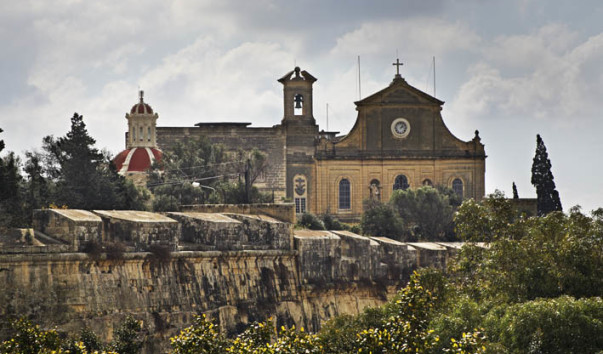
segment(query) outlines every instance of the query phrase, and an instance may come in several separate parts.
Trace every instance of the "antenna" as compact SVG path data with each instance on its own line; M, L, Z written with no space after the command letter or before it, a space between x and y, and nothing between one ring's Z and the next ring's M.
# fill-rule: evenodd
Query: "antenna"
M326 129L328 133L329 130L329 105L330 104L326 103Z
M434 95L432 96L436 97L436 67L435 56L433 56L433 71L434 89Z
M360 57L358 54L358 83L359 97L359 101L361 98L361 79L360 62Z

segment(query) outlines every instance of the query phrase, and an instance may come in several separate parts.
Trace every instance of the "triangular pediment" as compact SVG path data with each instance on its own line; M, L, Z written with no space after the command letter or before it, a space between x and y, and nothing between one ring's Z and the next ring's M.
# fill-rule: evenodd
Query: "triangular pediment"
M444 102L410 85L403 79L396 79L391 85L359 101L355 102L357 106L376 104L414 105L437 105L442 106Z

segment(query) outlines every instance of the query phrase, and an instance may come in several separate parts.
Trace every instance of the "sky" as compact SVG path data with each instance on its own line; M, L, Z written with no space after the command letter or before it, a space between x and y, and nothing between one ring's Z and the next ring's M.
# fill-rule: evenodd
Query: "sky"
M289 1L263 0L246 1L166 0L131 1L123 0L2 0L0 4L0 126L7 150L23 155L25 151L39 150L44 136L65 136L74 112L82 114L90 135L96 139L96 147L118 154L124 148L125 114L138 100L138 89L145 90L145 99L159 115L158 126L191 126L199 122L250 122L256 127L277 125L282 118L282 85L275 81L297 65L319 79L314 85L314 115L321 129L327 129L347 134L357 119L354 102L387 86L394 76L396 57L403 63L401 74L409 84L446 102L441 113L445 123L459 139L470 140L478 129L486 150L486 194L498 189L510 196L515 181L520 197L535 197L534 187L529 183L537 133L543 137L552 163L552 170L564 209L580 204L585 212L603 206L603 152L601 100L603 95L603 2L596 0L573 1L547 0L433 0L421 1L401 0L363 1L305 0Z

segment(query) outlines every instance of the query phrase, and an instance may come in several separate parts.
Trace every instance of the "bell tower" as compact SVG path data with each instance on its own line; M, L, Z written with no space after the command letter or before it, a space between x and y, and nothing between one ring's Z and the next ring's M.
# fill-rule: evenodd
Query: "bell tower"
M284 115L281 123L281 127L286 135L286 195L296 202L296 213L302 213L311 209L314 178L313 173L315 146L319 133L313 113L313 84L317 79L306 71L302 71L299 67L296 67L291 71L278 80L283 86Z
M300 67L294 67L296 68L278 80L283 84L284 96L284 116L282 122L284 124L291 121L295 121L309 123L315 126L315 120L313 114L312 85L317 79L306 71L301 71Z

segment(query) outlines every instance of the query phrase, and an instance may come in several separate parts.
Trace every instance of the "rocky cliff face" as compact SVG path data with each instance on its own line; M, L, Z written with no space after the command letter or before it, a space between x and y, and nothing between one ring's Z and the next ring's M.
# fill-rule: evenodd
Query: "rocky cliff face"
M170 215L177 221L170 229L183 233L175 239L173 231L169 231L168 245L175 250L167 257L140 251L140 240L147 237L131 226L142 222L141 230L153 236L147 239L165 242L160 228L152 224L169 216L136 215L134 219L128 219L128 213L102 213L103 225L92 225L89 214L80 226L76 217L61 220L67 213L58 214L48 211L40 214L39 228L35 233L45 239L52 238L40 230L51 231L57 240L70 243L67 248L37 246L33 249L13 247L0 249L0 318L25 315L43 326L57 326L60 331L76 333L86 325L109 341L114 327L129 314L142 321L149 338L144 351L151 353L167 351L168 338L192 322L193 315L203 313L213 316L225 331L233 333L243 330L251 322L272 317L277 325L294 325L315 331L329 318L342 314L358 314L364 307L381 305L403 285L416 266L442 266L459 245L407 244L384 238L369 238L347 232L321 232L302 230L293 231L290 225L269 217L227 213L211 216L198 213L179 213ZM130 230L125 243L133 242L129 252L117 257L76 252L78 247L92 238L115 241L118 236L116 230ZM79 230L76 235L57 235L70 230ZM72 213L80 219L83 213Z

